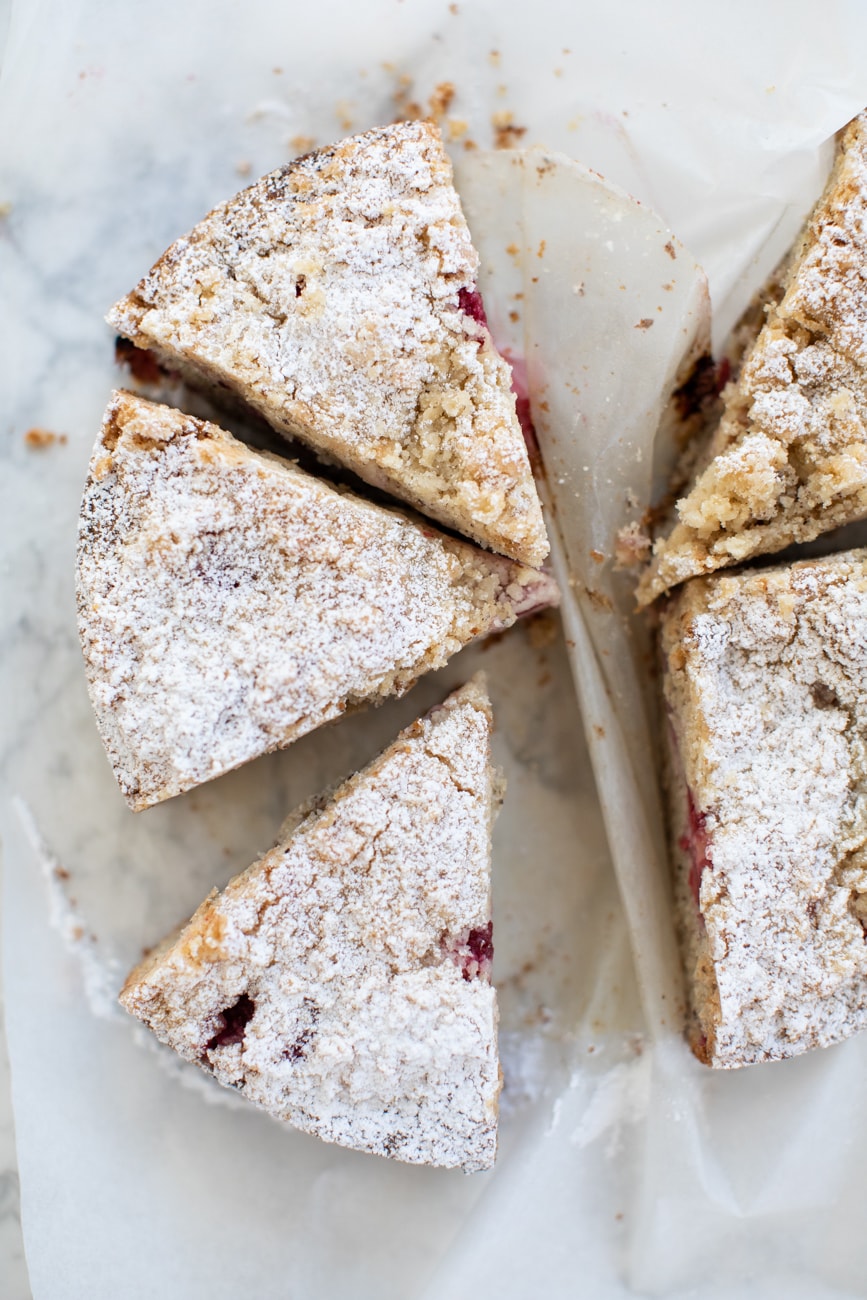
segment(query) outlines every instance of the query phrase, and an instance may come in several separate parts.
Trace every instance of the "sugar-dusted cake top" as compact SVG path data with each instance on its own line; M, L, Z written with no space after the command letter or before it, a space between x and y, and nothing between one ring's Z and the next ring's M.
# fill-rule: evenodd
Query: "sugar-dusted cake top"
M662 642L666 665L665 694L680 772L689 800L693 858L698 840L702 858L695 880L694 923L703 930L700 946L714 976L700 1006L711 1064L731 1065L783 1056L833 1042L867 1024L867 554L860 551L790 565L695 580L677 592L663 612Z
M493 346L475 286L477 261L438 130L431 122L403 122L373 130L304 156L265 177L218 208L168 250L130 295L115 306L108 319L121 334L194 379L221 383L253 405L277 430L306 440L315 450L493 550L537 566L549 550L511 385L511 370Z
M768 305L766 321L745 356L738 380L726 389L722 419L696 481L677 506L677 521L670 535L656 542L654 558L639 588L640 600L647 601L689 577L706 573L807 539L867 515L867 113L854 120L842 134L835 166L827 187L796 246L781 282L782 297Z
M291 741L355 704L405 691L423 671L438 667L472 638L508 625L520 611L550 602L556 590L549 578L329 486L279 458L257 453L213 425L122 392L114 394L95 447L81 507L77 581L80 629L92 700L103 739L123 792L136 809L170 797Z
M491 714L483 679L477 678L407 730L366 769L292 819L276 847L201 906L189 923L151 954L128 978L120 1000L166 1043L275 1116L328 1141L408 1161L477 1170L491 1166L496 1153L499 1076L496 1045L496 996L491 985L490 829L500 792L490 764Z

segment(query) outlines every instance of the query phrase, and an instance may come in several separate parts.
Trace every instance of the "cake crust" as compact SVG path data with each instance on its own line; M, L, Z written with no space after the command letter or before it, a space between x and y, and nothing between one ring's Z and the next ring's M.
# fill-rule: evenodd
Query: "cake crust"
M274 849L202 904L185 928L171 936L130 974L119 1000L164 1042L278 1119L332 1142L406 1161L475 1170L489 1168L496 1155L499 1082L496 996L491 984L490 830L502 787L490 763L491 709L480 675L407 730L371 765L291 820Z
M276 428L482 545L537 568L548 553L547 537L511 389L511 369L493 345L475 288L478 261L452 180L452 170L437 128L432 122L403 122L380 128L306 155L275 171L219 207L165 253L132 293L113 307L107 319L118 332L194 382L218 383L246 401Z
M354 706L402 693L424 672L441 666L469 640L510 625L518 614L557 599L552 579L324 483L283 459L253 451L216 426L119 391L109 404L92 458L80 515L77 578L79 629L98 727L122 791L135 810L174 796L293 740Z
M662 614L662 646L670 755L668 777L678 910L694 1016L690 1037L698 1055L712 1065L727 1067L780 1058L836 1042L867 1026L867 635L867 550L824 559L691 581L671 598Z
M644 604L686 579L815 538L822 533L867 516L867 114L860 115L842 133L832 175L791 256L782 278L782 294L768 303L766 321L744 359L738 379L725 390L723 414L702 469L690 490L677 504L677 521L669 535L656 541L653 559L638 588L639 603Z

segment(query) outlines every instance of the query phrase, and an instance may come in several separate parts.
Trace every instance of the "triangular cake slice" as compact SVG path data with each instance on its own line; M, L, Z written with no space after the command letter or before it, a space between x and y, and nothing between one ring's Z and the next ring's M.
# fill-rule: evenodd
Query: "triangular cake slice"
M379 128L306 155L271 173L215 210L166 252L131 294L116 305L107 318L118 332L194 382L219 383L258 410L270 424L440 522L503 554L537 567L548 553L548 542L511 388L511 369L493 345L475 283L478 264L438 130L433 123L415 121Z
M142 809L283 746L353 706L405 692L420 674L440 666L473 638L507 627L520 614L556 601L556 587L548 577L332 487L278 457L255 452L216 426L120 391L111 400L92 458L81 509L77 581L80 632L96 720L121 789L133 808Z
M694 484L677 506L677 521L670 535L656 542L654 558L638 589L643 604L684 580L810 539L824 532L867 516L867 115L860 116L843 131L830 180L795 249L783 277L781 300L768 305L765 323L745 356L738 380L725 391L723 418Z
M188 924L165 941L131 973L119 998L126 1009L144 1021L159 1039L279 1119L328 1141L397 1159L476 1171L492 1166L496 1154L499 1081L496 996L491 984L490 830L501 792L490 762L491 712L482 677L478 677L408 729L371 765L296 817L276 847L203 903Z
M661 625L670 823L675 870L675 896L691 1005L689 1035L695 1054L712 1066L727 1068L787 1057L836 1042L867 1026L867 551L854 551L820 559L714 575L685 583L662 607Z

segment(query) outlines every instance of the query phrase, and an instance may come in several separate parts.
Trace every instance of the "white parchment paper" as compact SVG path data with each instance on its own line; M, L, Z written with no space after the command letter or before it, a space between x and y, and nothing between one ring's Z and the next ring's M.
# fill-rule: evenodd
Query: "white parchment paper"
M4 320L3 585L4 970L28 1260L36 1300L130 1297L444 1297L492 1289L504 1297L655 1294L816 1297L863 1294L864 1041L738 1076L712 1076L689 1058L662 1003L677 983L660 862L653 855L655 800L623 592L607 568L625 480L639 498L648 490L655 420L673 369L701 322L699 261L707 272L719 338L787 244L820 186L831 134L867 102L867 17L858 5L765 4L589 6L542 0L525 13L492 3L204 4L134 6L31 0L15 4L1 83ZM463 656L404 700L356 718L138 818L127 812L111 778L90 717L75 634L71 579L80 484L114 371L103 311L209 206L300 149L386 119L446 81L457 91L445 124L458 156L511 124L517 142L576 157L660 212L662 220L566 167L516 184L511 161L465 171L468 208L483 214L490 183L504 199L472 222L489 270L483 287L495 327L525 354L561 537L561 558L578 585L610 594L613 612L582 599L566 611L569 645L522 630ZM480 665L488 669L511 794L496 834L495 922L506 1078L502 1154L495 1173L474 1178L377 1162L280 1129L146 1045L110 1002L114 987L138 953L259 852L293 803L372 756L402 725ZM678 284L660 304L655 262L666 226L680 235ZM601 808L570 682L569 655L577 669L605 814ZM69 442L36 453L22 439L32 425L66 433ZM637 334L623 302L647 312L657 323ZM609 281L622 254L630 288L611 294ZM595 305L592 317L573 313L581 281ZM616 453L619 437L647 457L632 467ZM607 558L588 584L587 540ZM502 230L518 230L521 256L504 255Z

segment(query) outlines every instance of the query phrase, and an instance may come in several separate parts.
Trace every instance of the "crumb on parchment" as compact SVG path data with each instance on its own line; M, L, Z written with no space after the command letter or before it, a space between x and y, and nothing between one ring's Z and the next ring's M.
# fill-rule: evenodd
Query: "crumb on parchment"
M24 434L24 443L29 449L38 450L43 450L55 445L65 445L68 439L66 434L60 434L38 427L33 427Z

